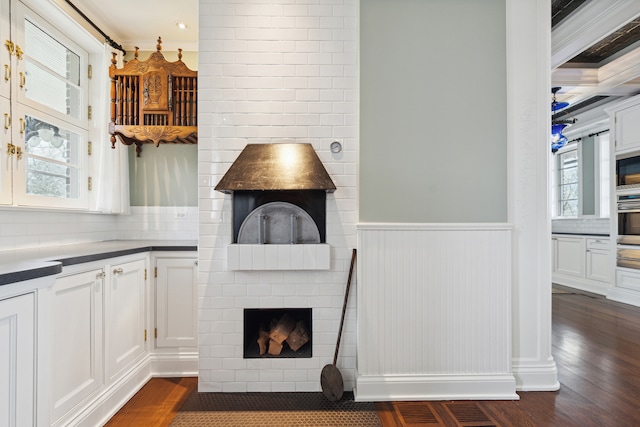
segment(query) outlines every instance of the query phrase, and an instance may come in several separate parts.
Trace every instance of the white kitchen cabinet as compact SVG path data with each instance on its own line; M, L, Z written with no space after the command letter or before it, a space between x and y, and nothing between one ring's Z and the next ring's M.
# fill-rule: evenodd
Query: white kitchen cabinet
M156 305L156 348L179 347L196 347L198 331L197 326L197 258L156 258L156 287L155 291Z
M612 269L610 258L608 245L609 243L608 239L586 239L586 268L585 275L587 279L600 281L609 283Z
M613 267L611 258L610 237L570 235L556 235L552 236L553 248L553 268L552 281L555 283L599 294L606 295L610 286Z
M625 152L631 150L640 149L640 103L615 112L614 120L615 126L615 148L616 152Z
M559 274L580 277L584 275L584 265L585 243L583 238L577 237L554 237L554 253L553 272Z
M36 337L35 314L35 293L28 293L17 296L0 300L0 426L35 426L35 345Z
M51 369L52 392L51 397L51 416L54 423L104 384L103 371L103 300L104 270L100 268L58 278L52 288L51 329L52 362Z
M110 382L116 379L125 369L145 355L147 351L146 344L147 337L146 314L147 307L146 300L146 276L147 262L145 258L120 264L114 264L109 267L110 281L105 290L105 330L107 381Z

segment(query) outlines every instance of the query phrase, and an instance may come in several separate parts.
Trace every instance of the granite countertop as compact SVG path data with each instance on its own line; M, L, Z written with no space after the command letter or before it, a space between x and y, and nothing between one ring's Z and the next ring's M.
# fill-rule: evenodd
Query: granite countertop
M8 284L57 274L66 266L149 251L197 251L197 241L193 240L184 241L166 240L114 240L108 241L64 245L27 249L0 251L0 285Z

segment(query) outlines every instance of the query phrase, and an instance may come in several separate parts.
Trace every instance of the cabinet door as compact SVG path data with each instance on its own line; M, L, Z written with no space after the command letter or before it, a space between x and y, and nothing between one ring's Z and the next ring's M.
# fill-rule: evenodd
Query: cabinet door
M10 91L12 74L11 54L11 50L16 48L11 42L10 21L10 1L2 0L0 4L0 71L1 75L0 80L0 97L9 98L11 93Z
M138 260L117 265L112 265L110 269L111 277L110 283L106 290L106 302L105 306L107 311L105 321L106 340L107 378L111 381L130 364L146 353L146 333L145 314L146 310L145 297L145 278L146 260Z
M10 104L9 99L0 96L0 119L2 122L0 128L0 205L12 203L12 173L13 163L15 155L10 154L9 147L12 141L11 136L11 127L10 123L11 119Z
M102 269L94 270L57 279L52 289L52 345L52 370L51 374L52 384L52 419L57 420L97 389L103 384L103 278L104 274Z
M580 238L562 237L554 237L554 243L555 252L554 261L554 273L580 277L584 277L584 260L585 246L584 239Z
M606 282L610 282L609 275L609 271L610 267L609 262L609 252L600 250L588 249L586 255L586 278Z
M625 151L640 147L640 105L636 105L620 111L615 114L615 147L616 151Z
M35 425L34 409L35 351L34 345L35 335L34 305L35 301L34 294L30 293L21 296L0 300L0 426L30 426Z
M168 347L197 347L197 301L196 297L197 269L196 259L192 258L171 259L167 258L158 258L156 263L157 269L156 292L156 317L157 339L156 344L157 348Z

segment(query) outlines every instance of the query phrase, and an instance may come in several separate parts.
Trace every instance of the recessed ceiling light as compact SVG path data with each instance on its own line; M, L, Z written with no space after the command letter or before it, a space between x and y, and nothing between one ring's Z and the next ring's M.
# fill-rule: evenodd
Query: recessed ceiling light
M181 30L186 30L188 28L187 24L181 21L178 21L175 23L177 27Z

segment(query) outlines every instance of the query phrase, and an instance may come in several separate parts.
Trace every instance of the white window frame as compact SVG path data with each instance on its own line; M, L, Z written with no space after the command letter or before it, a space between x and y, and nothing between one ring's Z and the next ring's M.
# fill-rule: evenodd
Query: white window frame
M556 177L554 185L556 196L554 202L556 218L561 218L565 219L570 218L578 218L582 216L582 182L581 178L582 174L582 169L581 155L579 147L576 143L571 143L562 148L563 149L557 151L554 157L555 163L555 177ZM577 214L574 216L569 216L561 215L561 205L562 201L560 188L562 184L561 179L561 165L560 160L562 155L573 151L576 151L577 165Z
M578 219L587 217L608 219L610 216L610 203L607 204L608 208L602 205L608 201L603 200L604 192L610 199L610 184L602 186L603 176L607 180L611 180L610 162L605 155L603 159L602 152L601 141L606 139L609 145L609 132L601 131L603 132L595 137L596 151L594 159L594 174L596 181L595 196L595 215L583 215L582 209L583 197L583 183L582 179L583 173L582 148L579 142L573 142L558 150L551 158L551 168L552 172L551 177L551 213L552 219ZM578 212L577 216L561 216L560 201L560 155L574 150L576 150L578 161Z
M12 79L10 102L11 127L9 136L3 134L1 150L6 151L6 143L11 142L22 151L22 159L18 161L17 156L3 157L0 181L0 205L61 209L66 210L89 210L95 198L88 189L88 180L99 161L98 155L88 156L88 141L100 141L104 143L106 132L106 111L105 100L99 99L108 83L108 72L94 72L92 79L88 78L88 64L104 65L105 48L103 42L96 39L71 17L49 0L9 0L11 4L11 42L24 48L24 19L27 18L80 57L80 80L81 94L79 110L79 117L75 118L27 98L20 87L20 72L24 72L24 61L18 61L15 55L11 57ZM24 134L20 132L21 124L19 118L24 120L25 114L63 127L79 135L81 139L78 155L78 198L53 197L26 193L26 178L25 167L28 154L25 148ZM88 105L95 106L93 119L88 118ZM3 21L8 17L3 12Z

